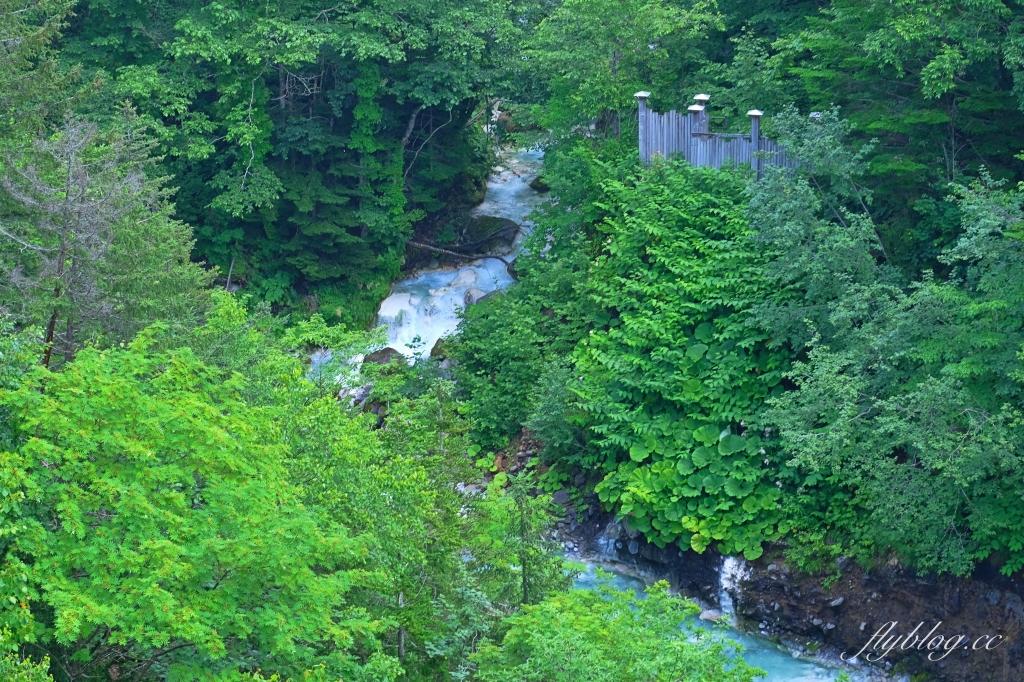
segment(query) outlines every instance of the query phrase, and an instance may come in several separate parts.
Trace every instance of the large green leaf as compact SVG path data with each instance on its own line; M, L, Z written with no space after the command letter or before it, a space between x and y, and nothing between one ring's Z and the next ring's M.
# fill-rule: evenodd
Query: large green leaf
M719 442L718 447L719 453L724 456L743 450L746 446L746 440L740 436L731 434L726 436Z
M727 494L733 497L747 497L753 490L756 485L752 482L730 477L726 482L724 488Z
M720 430L716 426L710 425L704 425L693 432L694 439L703 443L704 445L709 446L718 442L720 434Z

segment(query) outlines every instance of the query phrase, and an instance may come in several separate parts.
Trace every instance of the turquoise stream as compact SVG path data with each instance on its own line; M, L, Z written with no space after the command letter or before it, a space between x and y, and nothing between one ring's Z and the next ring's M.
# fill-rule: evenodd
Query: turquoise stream
M825 667L807 659L794 657L791 652L768 640L752 636L733 628L722 631L725 637L741 645L744 649L742 656L746 662L767 672L767 677L760 678L766 682L831 682L837 678L839 671ZM607 564L584 562L587 570L577 578L576 587L586 589L594 589L598 584L597 567L612 573L610 584L620 590L632 590L641 595L647 585L642 579L617 571L614 567ZM702 623L705 627L711 624Z

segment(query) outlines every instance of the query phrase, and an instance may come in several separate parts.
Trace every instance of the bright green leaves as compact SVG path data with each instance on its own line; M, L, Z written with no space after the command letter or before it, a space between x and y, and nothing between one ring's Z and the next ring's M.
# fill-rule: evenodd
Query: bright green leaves
M719 541L730 551L751 553L766 539L775 539L780 533L777 527L780 517L776 510L779 493L776 487L762 484L764 470L758 465L762 443L758 437L744 437L726 434L713 446L697 446L690 451L667 456L645 466L625 465L605 479L597 488L600 499L609 504L618 503L618 512L647 519L649 540L662 545L690 532L690 543L705 548L711 541ZM720 433L716 427L708 427L702 435L707 435L712 431Z
M697 606L669 595L667 583L661 582L647 589L646 600L631 591L623 592L603 583L595 590L577 590L554 596L535 606L527 607L509 620L510 628L501 643L486 642L472 658L479 667L475 678L481 682L507 682L511 680L542 680L546 682L647 682L651 680L714 680L720 682L747 682L762 672L746 665L733 648L720 640L697 633L692 625Z
M740 176L667 163L625 181L612 181L605 184L607 216L601 228L608 242L594 264L592 294L602 308L620 311L620 326L596 330L577 346L577 364L584 378L579 390L602 452L622 463L598 487L599 498L638 520L638 528L648 525L647 538L660 545L679 540L701 550L716 541L724 551L753 554L763 541L779 538L776 488L763 462L769 445L751 427L786 361L785 354L767 349L765 337L745 323L744 308L768 293L762 271L764 261L752 242L743 216L742 183Z
M727 494L733 497L743 498L749 495L754 490L755 484L752 482L730 477L724 484L724 489Z
M695 449L690 458L690 461L695 468L701 468L707 465L710 460L708 447L700 447Z
M725 436L718 442L718 448L719 454L725 456L738 452L747 448L747 441L742 437L730 434Z
M712 445L718 442L720 437L721 432L719 428L713 425L705 425L694 431L693 435L694 439L701 442L706 446Z
M7 567L30 563L26 585L54 614L48 635L73 653L76 644L88 640L105 652L129 643L143 652L177 643L187 645L189 665L229 667L258 650L277 666L323 662L335 675L348 677L355 668L346 651L358 640L369 647L382 625L348 603L351 589L372 584L372 573L351 569L366 552L366 545L335 524L321 524L303 503L286 467L288 455L274 409L248 406L241 398L242 376L232 373L224 380L189 349L161 352L154 347L167 341L159 328L147 331L130 344L110 351L85 350L58 375L38 367L20 389L2 396L27 438L17 453L4 453L5 471L25 472L24 490L33 497L34 514L23 519L24 532L12 537L4 559ZM318 651L336 651L323 658Z
M665 47L665 37L698 39L703 29L720 21L714 3L699 0L685 8L680 4L661 0L564 0L540 24L526 51L537 73L546 79L551 95L544 106L541 118L545 126L561 133L598 116L614 119L606 133L619 136L619 114L635 108L633 93L648 87L651 70L665 64L670 55Z
M703 357L704 352L708 350L708 346L698 343L689 347L686 352L686 356L691 360L695 362L699 360Z
M632 460L639 462L647 458L649 451L645 445L644 445L638 443L631 446L629 450L629 455Z

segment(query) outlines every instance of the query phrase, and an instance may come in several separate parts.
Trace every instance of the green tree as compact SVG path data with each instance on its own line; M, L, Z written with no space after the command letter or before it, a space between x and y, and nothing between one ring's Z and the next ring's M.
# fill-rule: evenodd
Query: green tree
M289 305L302 296L336 320L366 324L403 262L406 241L416 220L477 195L489 157L478 128L467 125L512 48L517 31L506 3L477 0L380 0L355 6L331 6L300 0L262 6L240 1L216 6L185 0L155 6L88 0L65 45L66 60L108 77L107 91L130 98L158 129L169 168L183 189L178 215L195 226L199 252L225 272L234 262L234 275L264 300Z
M32 146L14 151L7 160L2 182L9 208L0 232L5 280L0 288L4 303L24 321L44 326L44 364L49 364L53 348L68 362L85 343L107 344L131 339L137 331L158 319L185 328L193 326L207 303L202 288L210 282L210 275L190 260L191 230L173 218L161 180L146 177L153 164L151 148L132 109L123 110L118 127L102 135L96 125L70 115L52 136L35 140Z
M528 45L526 55L534 64L535 73L543 74L550 92L539 118L543 125L565 135L575 126L589 125L594 119L607 136L619 137L625 116L634 106L633 93L648 88L670 61L665 39L669 36L697 37L720 20L713 0L686 4L668 0L567 0L560 3L538 26Z
M1014 138L1018 109L1013 61L1009 56L1022 16L1019 9L999 0L981 2L968 6L942 0L917 0L883 3L843 0L832 3L817 16L808 18L806 29L778 39L768 72L791 83L796 100L806 112L841 105L861 143L878 140L868 158L863 183L876 191L871 213L882 235L890 263L911 272L941 267L936 258L955 241L961 223L954 209L943 201L947 184L986 167L998 178L1019 178L1022 168L1013 155L1019 148Z
M347 600L353 587L375 579L370 572L354 569L367 544L336 526L324 528L300 502L300 491L290 482L278 425L259 408L247 407L238 396L244 380L237 374L224 381L186 349L162 353L150 350L161 329L155 327L124 347L107 351L85 350L58 375L38 367L19 390L4 392L3 401L12 411L24 443L16 451L4 453L2 470L23 491L21 533L3 540L4 566L22 566L28 576L22 605L4 604L5 614L30 606L36 623L28 638L49 650L56 668L72 681L114 668L141 679L146 677L216 675L260 669L291 675L322 665L332 675L358 677L363 660L384 679L392 679L397 671L377 650L375 636L383 626Z
M607 586L594 591L576 590L551 597L536 605L528 606L509 620L509 629L500 643L488 642L471 658L478 668L474 679L486 682L650 682L714 680L723 682L752 680L764 672L743 663L734 647L691 625L698 608L693 604L669 595L667 583L662 582L648 589L645 598Z
M551 495L535 493L536 480L531 468L524 472L509 478L507 474L499 473L489 485L485 498L476 502L477 519L469 546L472 558L470 564L484 590L492 596L492 601L509 613L523 604L534 604L553 592L568 589L575 575L557 553L557 543L544 537L560 516L560 508L552 503Z
M843 146L843 126L828 117L820 124L781 120L779 128L794 131L793 144L808 164L797 174L774 173L755 189L750 212L764 246L777 257L767 272L783 295L770 297L754 314L776 343L790 342L806 351L789 375L799 389L777 397L765 419L778 427L786 457L783 475L793 476L792 509L797 528L793 543L796 555L810 562L839 553L860 555L866 562L892 550L920 569L968 573L976 560L991 556L1009 572L1021 567L1020 517L1007 506L1020 477L1019 351L1024 343L1020 321L1022 254L1014 231L1022 219L1020 194L1000 191L990 179L950 188L962 219L961 236L939 259L953 275L945 280L927 273L921 282L909 281L884 263L867 196L860 200L857 180L864 172L863 164Z
M38 2L25 2L21 0L4 0L0 5L0 56L0 109L3 113L0 123L0 144L5 147L27 133L34 134L55 114L59 115L64 109L56 95L62 87L61 78L57 75L59 54L52 47L69 14L72 3L61 0L42 0Z

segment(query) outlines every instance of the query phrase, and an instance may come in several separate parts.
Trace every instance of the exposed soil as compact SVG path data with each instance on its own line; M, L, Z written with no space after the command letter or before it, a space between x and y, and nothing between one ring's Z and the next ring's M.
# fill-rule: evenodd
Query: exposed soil
M927 671L932 679L971 682L1019 682L1024 679L1024 659L1019 634L1024 615L1020 584L1014 579L988 574L984 567L972 578L918 576L894 563L872 574L849 562L840 561L842 577L825 589L822 576L799 574L777 559L763 558L755 562L749 579L744 581L736 602L737 615L751 628L798 639L811 639L854 656L891 620L897 623L885 637L905 636L884 660L891 660L896 670L911 672ZM945 638L940 651L928 651L928 642L938 647L937 635ZM915 635L910 634L920 622L921 626Z

